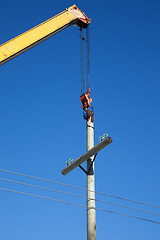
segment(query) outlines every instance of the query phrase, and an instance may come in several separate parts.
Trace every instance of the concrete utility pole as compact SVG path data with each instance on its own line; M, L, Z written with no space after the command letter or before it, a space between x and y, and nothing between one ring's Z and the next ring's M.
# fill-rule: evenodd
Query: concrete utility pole
M96 220L95 199L95 184L94 161L97 154L100 151L111 143L112 143L112 138L110 137L104 137L104 139L100 140L102 141L95 146L94 145L94 133L93 112L92 113L90 117L89 115L86 119L87 135L87 152L82 155L74 161L67 166L61 171L63 175L66 175L77 167L79 167L86 173L87 177L87 240L96 240ZM86 160L87 162L87 171L80 165L85 162Z
M90 114L86 116L84 116L86 120L87 134L87 152L82 155L74 161L72 162L68 165L61 171L63 175L66 175L77 167L79 167L86 173L87 177L87 240L96 240L96 221L95 200L95 184L94 161L97 154L100 151L111 143L112 143L112 138L107 136L101 139L101 142L94 146L94 129L93 116L93 112L90 112ZM80 165L85 162L86 160L87 162L87 171Z
M90 159L87 160L87 173L88 171L87 178L87 240L96 240L96 219L95 202L95 186L94 167L94 162L92 162L94 157L93 155ZM94 124L91 120L91 118L90 116L88 120L86 120L87 130L87 151L94 147Z

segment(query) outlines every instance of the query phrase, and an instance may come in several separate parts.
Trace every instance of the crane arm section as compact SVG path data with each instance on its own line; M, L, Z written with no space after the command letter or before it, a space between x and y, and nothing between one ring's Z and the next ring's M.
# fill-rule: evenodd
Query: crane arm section
M31 29L16 37L5 43L1 45L0 46L0 66L12 59L31 48L43 41L71 25L75 24L81 27L82 28L87 28L87 27L90 22L90 18L88 18L75 4L64 11Z

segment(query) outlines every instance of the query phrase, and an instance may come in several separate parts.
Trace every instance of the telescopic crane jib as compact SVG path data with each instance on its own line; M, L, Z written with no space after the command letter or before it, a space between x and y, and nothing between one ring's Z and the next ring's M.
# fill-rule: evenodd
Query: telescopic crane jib
M75 4L64 11L53 17L44 22L29 30L20 35L1 45L0 46L0 66L14 58L24 52L52 36L66 28L70 26L71 25L76 25L80 27L81 29L83 28L87 28L91 21L91 19L86 16Z

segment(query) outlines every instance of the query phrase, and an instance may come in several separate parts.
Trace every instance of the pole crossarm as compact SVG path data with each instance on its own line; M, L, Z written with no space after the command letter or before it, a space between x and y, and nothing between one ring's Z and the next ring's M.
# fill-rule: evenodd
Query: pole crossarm
M94 155L107 146L112 142L112 138L110 137L108 137L106 138L102 141L92 148L87 152L81 156L69 165L66 167L61 171L63 175L65 175L72 171L74 169L87 160Z

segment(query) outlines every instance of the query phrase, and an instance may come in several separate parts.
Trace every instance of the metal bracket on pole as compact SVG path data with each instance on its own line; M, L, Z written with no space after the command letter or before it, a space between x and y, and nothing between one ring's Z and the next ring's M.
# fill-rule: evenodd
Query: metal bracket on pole
M80 165L79 164L79 168L85 172L86 174L87 176L88 174L88 172Z
M92 162L91 163L90 167L89 168L87 172L81 165L79 165L80 169L84 171L86 174L87 175L88 175L92 167L97 155L97 153L96 153Z

